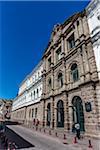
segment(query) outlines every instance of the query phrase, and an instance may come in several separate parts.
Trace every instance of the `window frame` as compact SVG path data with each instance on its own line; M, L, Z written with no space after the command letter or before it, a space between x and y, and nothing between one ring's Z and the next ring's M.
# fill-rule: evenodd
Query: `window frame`
M62 72L59 72L58 77L58 84L59 88L62 88L63 86L63 76ZM60 77L60 75L61 75L61 76Z
M56 61L57 63L60 59L61 61L61 52L62 54L61 45L58 49L57 47L56 54Z
M71 73L73 81L75 82L79 80L79 73L78 66L75 62L73 65L72 63L71 69ZM75 65L77 66L75 68L74 64ZM74 67L74 70L73 68Z
M48 85L50 91L52 88L52 81L50 77L48 80Z
M50 69L51 65L51 55L48 59L48 69Z
M68 46L68 50L70 50L74 48L75 48L75 38L74 33L72 33L67 40ZM73 41L73 45L72 43Z

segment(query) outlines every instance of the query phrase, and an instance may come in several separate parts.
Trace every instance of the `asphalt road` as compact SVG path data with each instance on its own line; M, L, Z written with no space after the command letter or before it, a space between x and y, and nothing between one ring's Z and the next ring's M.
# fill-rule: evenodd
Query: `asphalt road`
M19 125L8 125L7 127L10 129L12 129L8 131L12 132L10 131L12 130L17 134L27 141L28 142L32 144L33 146L34 144L34 147L26 148L27 149L26 150L30 149L31 150L82 150L78 147L75 147L71 145L67 145L63 144L63 142L59 139L49 136L45 134L39 133L33 130L23 127ZM17 136L15 139L16 142L16 138L18 142L19 141L21 140L19 139L17 139ZM20 142L19 145L21 144L21 146L23 142ZM25 148L23 149L24 150L25 150ZM11 138L11 135L10 136Z

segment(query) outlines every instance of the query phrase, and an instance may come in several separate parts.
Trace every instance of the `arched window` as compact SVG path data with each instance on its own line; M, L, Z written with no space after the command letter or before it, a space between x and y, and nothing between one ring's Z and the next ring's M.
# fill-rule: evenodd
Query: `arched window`
M51 116L51 108L50 103L48 103L47 108L47 126L50 126Z
M83 131L85 130L84 123L84 113L82 99L78 96L74 96L72 100L72 106L73 112L72 110L73 119L73 123L79 123L80 125L80 130Z
M64 127L64 112L63 101L61 100L59 100L57 104L57 127Z
M51 90L52 86L51 78L49 78L48 83L49 90Z
M79 78L79 76L78 67L76 63L74 63L71 67L71 72L73 79L73 81L77 81Z
M62 73L59 73L58 76L58 81L59 87L62 87L63 85L63 77Z

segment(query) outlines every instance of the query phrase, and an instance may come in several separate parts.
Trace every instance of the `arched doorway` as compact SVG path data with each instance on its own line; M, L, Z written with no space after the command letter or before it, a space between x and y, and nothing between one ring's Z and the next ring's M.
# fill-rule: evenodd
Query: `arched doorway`
M63 101L61 100L59 100L57 104L57 127L64 127L64 112Z
M84 117L83 106L81 98L77 96L75 96L72 100L73 108L72 106L73 110L73 123L79 123L80 125L80 129L81 131L85 131L84 124Z
M47 108L47 126L50 126L51 116L51 108L50 103L48 103Z

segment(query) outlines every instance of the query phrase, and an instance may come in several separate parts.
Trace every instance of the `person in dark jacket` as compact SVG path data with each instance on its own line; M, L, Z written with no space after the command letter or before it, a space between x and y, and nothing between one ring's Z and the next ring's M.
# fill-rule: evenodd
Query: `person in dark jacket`
M80 138L80 124L78 123L75 124L76 134L76 136L79 140Z
M75 133L75 123L73 123L72 128L72 132Z

